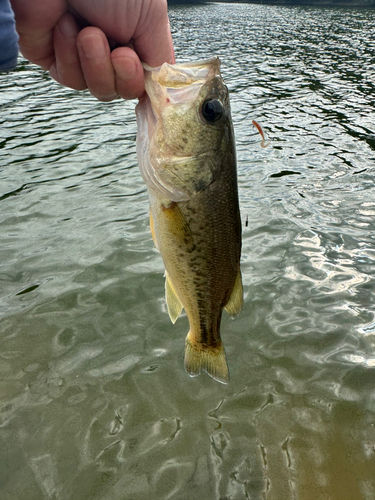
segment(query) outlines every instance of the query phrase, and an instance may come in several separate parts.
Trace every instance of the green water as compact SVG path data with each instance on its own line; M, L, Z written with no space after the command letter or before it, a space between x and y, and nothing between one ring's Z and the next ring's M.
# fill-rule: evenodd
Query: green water
M148 225L148 199L136 162L134 102L100 103L89 95L62 88L36 67L23 61L16 72L0 76L0 494L1 500L257 500L358 500L375 498L375 207L374 186L375 134L375 11L293 8L238 4L171 8L170 17L178 61L220 55L223 74L230 91L238 154L239 195L243 224L242 268L245 294L244 310L236 320L223 319L222 332L232 379L226 387L204 375L192 380L183 370L184 339L189 326L185 316L172 325L166 312L162 260L152 243ZM263 150L252 119L261 122L271 144Z

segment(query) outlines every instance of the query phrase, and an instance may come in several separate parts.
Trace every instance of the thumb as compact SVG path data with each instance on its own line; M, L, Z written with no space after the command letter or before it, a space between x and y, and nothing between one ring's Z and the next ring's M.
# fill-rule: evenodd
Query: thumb
M157 67L165 62L174 63L175 59L172 39L167 9L167 4L166 0L157 1L151 1L150 6L144 18L139 22L133 38L133 46L141 61L153 67Z

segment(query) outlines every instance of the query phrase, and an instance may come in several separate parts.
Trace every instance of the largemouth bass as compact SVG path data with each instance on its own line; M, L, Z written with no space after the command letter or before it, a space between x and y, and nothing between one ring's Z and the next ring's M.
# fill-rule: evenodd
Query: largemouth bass
M241 239L241 226L238 197L235 146L228 91L220 75L220 59L212 59L191 63L170 65L166 63L156 69L144 65L146 94L141 99L136 109L138 130L137 149L140 171L147 186L150 202L150 224L154 242L161 254L165 266L167 307L172 323L176 321L184 307L190 324L185 347L185 370L193 377L205 372L219 382L228 383L229 372L220 333L220 325L223 307L233 317L242 309L243 294L240 267Z

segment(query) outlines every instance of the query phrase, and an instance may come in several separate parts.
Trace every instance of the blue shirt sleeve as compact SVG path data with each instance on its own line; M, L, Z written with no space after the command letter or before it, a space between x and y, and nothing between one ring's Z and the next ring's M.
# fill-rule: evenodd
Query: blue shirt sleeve
M18 46L18 35L15 26L14 14L10 5L9 0L0 0L0 71L4 71L12 69L16 66L19 47Z

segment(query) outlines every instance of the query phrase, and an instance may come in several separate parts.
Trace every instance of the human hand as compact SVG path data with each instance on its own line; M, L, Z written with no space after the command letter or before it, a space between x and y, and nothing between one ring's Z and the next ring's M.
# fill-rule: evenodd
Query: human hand
M166 0L10 0L15 13L16 25L20 38L19 43L22 54L30 61L49 71L51 76L60 83L77 90L88 88L94 96L103 101L113 100L119 95L126 99L138 98L144 93L144 79L141 61L153 66L158 66L165 62L174 63L174 56L172 40L169 25ZM109 40L117 46L111 53Z

